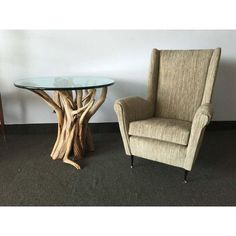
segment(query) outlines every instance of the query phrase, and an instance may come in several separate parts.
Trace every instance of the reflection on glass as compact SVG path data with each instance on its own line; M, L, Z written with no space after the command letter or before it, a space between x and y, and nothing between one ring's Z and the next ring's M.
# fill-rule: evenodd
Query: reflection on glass
M54 90L59 89L82 89L95 88L107 86L111 85L115 82L112 79L104 77L96 77L70 76L58 76L56 77L43 77L24 79L18 80L15 82L15 86L23 88L34 89Z

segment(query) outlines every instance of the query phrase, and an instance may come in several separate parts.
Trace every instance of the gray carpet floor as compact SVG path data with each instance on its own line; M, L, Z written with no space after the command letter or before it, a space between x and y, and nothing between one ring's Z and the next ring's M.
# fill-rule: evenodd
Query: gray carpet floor
M64 164L60 161L54 161L50 159L49 154L55 138L54 134L14 135L9 135L6 143L1 142L0 147L0 206L7 206L224 206L236 206L236 131L207 131L198 159L189 176L189 184L183 184L183 170L155 162L139 158L134 159L134 169L130 169L130 159L125 156L120 134L116 133L102 133L94 135L96 151L88 154L86 158L79 162L84 169L78 171L70 165Z

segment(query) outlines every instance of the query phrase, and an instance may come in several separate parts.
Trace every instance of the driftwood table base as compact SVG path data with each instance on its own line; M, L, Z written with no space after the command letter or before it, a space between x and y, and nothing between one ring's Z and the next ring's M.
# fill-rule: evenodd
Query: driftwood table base
M55 112L57 116L58 124L58 129L57 138L54 146L51 153L52 160L60 159L64 162L68 164L73 165L76 169L80 169L80 165L73 161L69 159L70 153L73 152L75 160L77 160L83 157L86 150L93 151L94 149L91 133L88 126L88 122L105 100L107 92L107 87L103 87L100 96L97 101L95 101L96 89L80 90L73 91L69 90L63 90L55 91L52 98L43 90L30 90L40 96L46 103L50 105Z

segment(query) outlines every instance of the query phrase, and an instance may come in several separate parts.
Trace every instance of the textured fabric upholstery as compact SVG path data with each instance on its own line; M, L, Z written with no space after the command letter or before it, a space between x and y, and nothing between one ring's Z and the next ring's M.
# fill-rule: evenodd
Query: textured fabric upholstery
M155 112L157 96L157 89L159 70L160 52L159 50L155 49L153 49L152 52L151 61L149 70L148 85L148 94L147 99L152 105L155 110L153 111ZM154 114L153 115L154 117Z
M188 143L191 127L191 122L178 120L174 119L154 118L149 118L151 119L147 119L139 121L134 121L130 123L129 128L129 135L131 135L135 136L155 139L163 141L170 142L182 145L187 145Z
M146 119L152 117L154 108L149 101L142 99L144 98L136 97L129 97L117 100L114 106L114 108L117 114L119 125L121 132L123 142L125 149L127 155L131 155L131 153L129 145L129 139L128 135L129 123L136 120Z
M152 160L160 162L179 167L182 167L185 159L186 153L186 149L184 146L171 143L167 142L160 141L153 139L131 136L130 139L130 145L132 152L133 155Z
M205 129L205 128L210 121L212 117L213 111L212 105L210 104L204 104L200 106L195 114L192 124L188 147L187 148L187 152L183 168L187 170L191 170L194 162L197 156L203 137Z
M156 114L157 117L165 117L190 121L192 121L194 115L197 109L201 104L202 99L209 65L213 51L214 50L192 50L188 51L161 51L160 56L160 69L159 76L157 93Z
M116 101L114 107L117 114L119 125L125 149L127 155L133 155L149 159L184 168L186 170L191 170L198 153L204 134L205 128L212 118L212 110L211 99L221 52L220 48L212 50L161 50L153 49L152 54L148 82L148 89L147 100L137 97L132 97L121 99Z
M220 58L221 52L222 51L218 48L219 49L215 49L212 55L210 63L208 70L207 78L206 80L204 93L203 97L202 102L201 104L210 103L211 101L213 91L213 87L214 87L217 70Z

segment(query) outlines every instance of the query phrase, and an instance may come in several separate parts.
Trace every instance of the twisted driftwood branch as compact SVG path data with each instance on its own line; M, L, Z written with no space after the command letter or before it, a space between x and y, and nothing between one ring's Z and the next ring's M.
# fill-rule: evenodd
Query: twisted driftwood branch
M75 96L73 96L73 92L65 90L55 91L52 98L45 92L41 90L33 90L31 91L40 96L52 109L56 112L58 121L58 127L57 138L54 146L52 150L51 155L52 159L62 159L66 163L72 165L77 169L81 169L80 168L79 164L69 159L70 154L73 149L75 159L79 159L83 157L86 149L86 144L88 150L94 150L91 132L88 126L88 122L105 100L107 92L107 88L103 87L99 99L95 102L96 89L80 90L75 91Z

